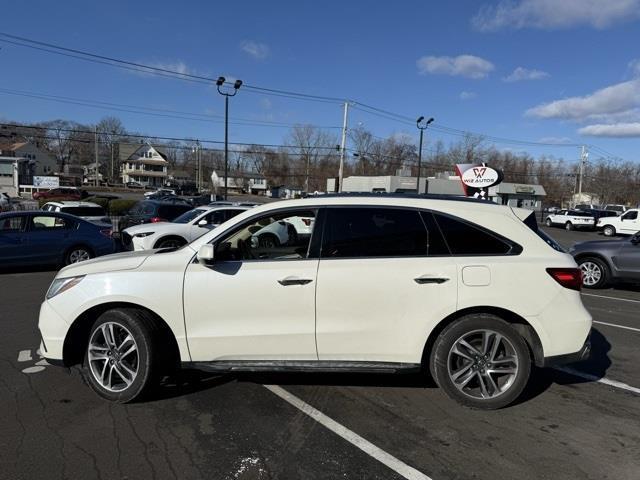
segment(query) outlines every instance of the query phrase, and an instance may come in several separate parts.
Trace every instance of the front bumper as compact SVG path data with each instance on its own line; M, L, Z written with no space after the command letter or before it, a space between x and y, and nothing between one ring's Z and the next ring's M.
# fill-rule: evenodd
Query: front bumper
M41 337L41 341L40 350L44 358L53 363L57 360L62 361L63 355L64 342L70 325L51 307L50 302L45 300L41 305L39 319L38 327Z
M582 347L579 351L573 353L548 357L545 357L543 363L542 367L550 367L573 363L585 360L590 357L591 349L590 334L585 341L584 345Z

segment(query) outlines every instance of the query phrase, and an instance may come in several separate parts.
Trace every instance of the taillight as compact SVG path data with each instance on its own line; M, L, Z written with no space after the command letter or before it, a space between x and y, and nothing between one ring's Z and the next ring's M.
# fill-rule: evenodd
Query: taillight
M578 268L547 268L546 270L552 278L558 282L562 286L573 290L580 291L582 284L582 271Z
M167 220L163 218L159 217L152 217L150 220L151 223L167 222Z
M99 232L103 235L107 237L112 238L113 233L112 229L100 229Z

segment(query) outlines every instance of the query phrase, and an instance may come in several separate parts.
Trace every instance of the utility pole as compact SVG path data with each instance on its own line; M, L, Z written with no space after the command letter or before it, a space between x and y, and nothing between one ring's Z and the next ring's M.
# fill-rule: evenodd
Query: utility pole
M344 107L344 112L342 134L340 153L340 159L338 181L338 192L341 193L343 186L344 162L346 142L349 102L345 100Z
M197 190L198 188L198 193L201 193L202 189L202 185L203 181L202 176L202 167L201 152L201 148L199 140L196 141L197 147L197 154L198 176L198 183Z
M581 146L581 157L579 169L579 173L578 196L578 202L581 203L582 201L582 188L584 171L584 167L586 163L588 157L588 153L585 145Z
M94 150L95 154L95 169L94 173L95 183L94 181L96 188L98 185L98 171L99 167L98 162L98 141L97 126L96 124L95 129L94 146L95 146Z

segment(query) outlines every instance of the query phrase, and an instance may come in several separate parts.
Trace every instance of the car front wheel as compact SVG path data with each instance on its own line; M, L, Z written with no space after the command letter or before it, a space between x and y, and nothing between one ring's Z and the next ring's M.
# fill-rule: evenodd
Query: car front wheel
M571 222L567 222L565 225L565 229L568 231L570 231L574 230L574 227L572 223Z
M608 225L604 227L603 232L604 235L610 237L615 236L616 232L616 231L614 227L610 225Z
M579 266L582 272L583 285L587 288L602 288L607 285L609 277L609 270L606 264L600 259L590 257L579 260Z
M132 309L115 309L103 313L96 321L91 329L85 353L84 374L93 390L105 399L120 403L125 403L141 398L155 382L155 348L153 324L144 312Z
M553 224L553 222L548 218L545 223L547 227L551 227Z
M531 368L531 359L528 348L522 336L505 321L495 316L486 314L474 314L463 317L444 329L435 342L431 360L431 369L435 381L450 397L463 405L474 408L488 410L501 408L510 404L518 398L527 384Z

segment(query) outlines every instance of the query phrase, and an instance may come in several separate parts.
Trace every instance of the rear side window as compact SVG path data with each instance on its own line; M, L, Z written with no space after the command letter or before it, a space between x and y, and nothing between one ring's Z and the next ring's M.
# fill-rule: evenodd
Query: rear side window
M504 255L520 253L521 247L483 228L460 219L452 217L448 215L433 213L434 218L450 250L453 255Z
M535 212L532 212L523 222L546 243L552 248L557 251L564 253L566 253L566 250L552 238L543 231L539 229L535 215Z
M428 235L419 213L414 210L383 208L329 208L327 213L321 257L326 258L424 256L428 254Z
M23 231L25 222L25 217L21 216L15 216L13 217L6 217L0 220L0 233L4 232L6 233Z
M161 205L158 210L158 216L166 219L171 220L188 211L192 208L191 206L181 205Z

